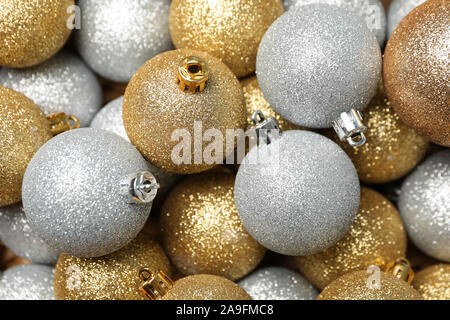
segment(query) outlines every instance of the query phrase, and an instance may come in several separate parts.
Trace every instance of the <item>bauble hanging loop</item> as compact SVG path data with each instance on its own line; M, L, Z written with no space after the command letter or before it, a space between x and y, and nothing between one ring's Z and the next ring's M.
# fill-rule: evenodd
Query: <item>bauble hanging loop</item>
M150 300L157 300L166 294L168 290L172 288L174 284L173 280L161 270L156 273L150 269L145 267L139 271L139 279L141 280L140 291Z
M363 119L361 112L358 110L352 109L348 112L343 112L337 119L333 121L332 125L338 136L341 141L347 141L351 147L358 147L364 145L366 139L364 133L367 129L367 128L362 121Z
M282 132L276 119L272 117L267 119L262 111L258 110L252 114L252 120L255 125L256 126L252 129L256 131L256 136L258 140L258 143L263 142L267 144L271 144L271 138L279 138Z
M127 203L135 203L142 204L151 203L157 195L157 192L160 187L152 173L148 171L142 171L132 175L131 178L129 177L124 180L121 185L122 187L122 194L127 196Z
M384 272L392 274L395 277L402 280L406 281L409 284L411 284L414 278L414 272L409 261L405 258L400 258L395 261L393 261L386 265Z
M178 69L177 78L177 82L181 91L185 91L187 87L190 93L194 93L198 91L201 92L205 89L206 82L208 81L209 75L209 69L206 61L196 56L190 56L183 59L180 63Z
M57 135L66 131L79 128L80 126L80 122L78 118L76 116L72 115L68 116L64 113L59 113L55 114L50 114L47 118L50 124L50 128L53 134L53 135Z

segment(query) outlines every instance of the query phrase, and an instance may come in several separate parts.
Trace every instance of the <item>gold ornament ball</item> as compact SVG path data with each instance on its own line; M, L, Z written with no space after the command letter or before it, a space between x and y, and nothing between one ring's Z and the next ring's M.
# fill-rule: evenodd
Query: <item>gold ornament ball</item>
M171 260L181 273L188 275L193 274L211 274L220 276L233 280L240 279L249 273L261 262L266 250L249 235L240 221L233 197L235 175L231 173L207 172L201 174L187 177L174 188L167 198L162 209L161 225L163 242L165 249Z
M223 277L212 275L198 274L200 275L193 275L177 280L174 285L160 300L251 300L251 297L237 284Z
M312 284L321 289L344 274L359 270L365 270L373 264L382 268L385 264L405 256L407 244L407 235L398 212L389 200L379 193L367 188L362 187L360 205L358 212L348 234L334 246L321 253L296 258L296 262L300 271Z
M242 89L235 75L220 60L205 53L188 49L182 49L165 52L151 59L140 68L131 80L126 90L123 107L123 120L129 138L149 162L160 168L173 173L182 174L190 174L204 171L213 167L217 164L206 161L223 156L217 161L223 161L227 154L225 139L227 129L245 129L246 119L245 104ZM178 67L183 58L191 56L196 56L206 61L209 69L209 79L206 84L205 91L192 93L180 90L177 80ZM207 152L215 148L210 145L219 142L213 138L213 142L202 139L202 134L211 128L221 133L224 141L217 152ZM172 140L172 135L176 129L178 133L188 134ZM173 153L180 156L180 162L174 161L172 157ZM199 141L197 146L195 141Z
M30 160L42 145L52 138L52 134L49 123L46 117L39 107L31 100L22 94L11 89L0 86L0 206L6 206L20 201L23 176Z
M441 145L450 147L450 122L448 64L448 53L450 48L448 31L450 27L449 13L450 9L450 0L429 0L413 10L402 20L393 33L387 44L384 55L384 69L383 74L387 95L394 109L405 123L416 130L420 134Z
M167 274L171 275L171 266L168 259L160 245L145 234L141 233L128 245L116 252L99 258L81 258L62 254L59 259L56 266L54 281L55 297L59 300L146 300L145 296L140 291L140 280L138 276L139 270L143 267L153 268L156 270L162 270Z
M372 284L371 280L374 275L373 273L367 273L365 270L348 273L334 281L323 290L318 297L318 300L422 300L420 294L410 285L405 281L395 277L392 275L381 271L379 279L379 287L372 287L367 284Z
M416 273L412 284L415 289L420 293L425 300L450 300L450 264L438 264L424 269Z
M169 20L170 33L174 44L176 48L189 48L207 52L221 59L239 78L254 73L256 66L256 56L260 41L268 28L284 11L282 0L173 0L171 6Z
M74 0L0 0L0 66L19 68L34 66L50 58L61 49L69 37L72 30L66 25L73 20L71 17L74 13L69 10L69 7L75 5Z

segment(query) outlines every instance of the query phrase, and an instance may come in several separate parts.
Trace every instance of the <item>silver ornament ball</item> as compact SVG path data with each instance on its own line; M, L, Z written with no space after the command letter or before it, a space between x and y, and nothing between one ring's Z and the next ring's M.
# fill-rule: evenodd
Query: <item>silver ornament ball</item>
M387 19L387 35L389 40L393 32L402 19L407 16L409 12L410 12L415 8L425 2L427 0L393 0L390 5L388 10Z

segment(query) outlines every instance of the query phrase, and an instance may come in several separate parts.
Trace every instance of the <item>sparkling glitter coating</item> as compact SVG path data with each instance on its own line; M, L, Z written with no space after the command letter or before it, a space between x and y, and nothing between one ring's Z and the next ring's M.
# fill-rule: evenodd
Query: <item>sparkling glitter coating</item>
M262 37L268 28L284 11L281 0L173 0L171 5L169 21L171 37L176 48L189 48L207 52L219 58L239 77L245 76L255 71L256 54Z
M154 56L160 53L171 49L172 45L169 32L168 20L170 0L135 0L131 1L115 0L104 1L90 0L81 0L77 2L81 10L81 29L75 32L75 40L79 51L83 58L97 73L108 79L119 82L128 82L141 65Z
M303 277L299 274L286 268L276 267L267 267L254 272L245 278L238 283L252 298L254 300L315 300L318 294L317 290Z
M384 272L380 272L380 281L381 289L371 288L367 285L368 278L372 275L364 270L349 273L339 278L326 287L321 293L318 298L318 300L422 300L420 294L414 288L404 281Z
M0 275L0 300L54 300L54 291L53 286L54 268L49 266L34 264L27 264L14 267L7 270Z
M296 258L297 264L301 273L317 287L321 289L339 277L352 271L363 270L372 265L376 265L382 268L385 264L405 256L407 243L406 232L398 212L392 204L382 195L368 188L362 188L360 206L355 220L346 236L335 245L323 252L312 255Z
M37 263L44 264L55 264L59 256L58 252L52 249L40 238L33 232L29 224L22 207L21 204L15 204L10 206L0 208L0 238L6 247L17 255L24 259Z
M21 200L21 189L23 176L27 166L32 157L41 146L52 137L49 124L45 116L41 110L34 102L23 95L11 89L0 86L0 207L15 203Z
M393 0L389 6L387 17L387 34L389 38L397 26L404 17L415 8L425 2L427 0Z
M178 270L184 274L212 274L225 277L231 280L239 279L251 272L261 262L266 250L253 239L244 228L240 220L234 203L233 194L235 178L234 174L210 172L186 178L175 187L165 201L162 211L161 225L163 242L167 253Z
M225 278L213 275L205 275L201 274L199 275L192 275L181 279L175 282L175 284L161 300L251 300L251 298L240 286Z
M403 121L422 135L436 143L446 146L450 146L449 68L448 52L450 51L450 21L449 16L450 2L446 0L430 0L411 11L401 22L392 34L385 49L383 73L387 96L393 107Z
M17 68L33 66L46 60L52 56L63 46L70 35L72 30L66 27L72 13L67 12L68 8L74 5L74 0L1 0L0 5L0 66L4 66Z
M403 219L409 237L417 247L427 254L438 259L450 262L450 150L445 150L437 153L426 159L403 183L398 204L400 213Z
M450 264L439 264L427 268L420 271L416 273L412 284L415 289L420 293L425 300L450 300Z
M245 102L242 90L238 80L225 64L210 55L202 52L185 49L180 49L163 53L155 57L142 66L134 76L126 89L123 108L123 118L125 127L130 140L140 151L148 161L160 168L173 173L188 174L207 170L215 165L204 162L194 163L195 155L192 147L191 163L177 165L172 160L172 151L181 141L171 139L174 130L183 129L188 131L194 145L194 121L201 121L203 133L210 129L217 129L225 136L226 129L232 129L245 128L246 122ZM200 57L207 62L210 73L206 87L203 92L190 93L181 91L176 82L176 73L180 61L184 58L192 55ZM203 141L203 151L211 143ZM227 155L225 142L223 154Z
M138 276L139 270L143 267L148 267L157 270L162 270L170 276L172 271L169 261L160 245L145 234L140 234L132 242L120 250L109 255L97 258L79 258L63 254L59 259L56 266L54 286L55 290L55 296L57 300L146 300L139 290L140 281Z
M277 112L288 121L308 128L328 128L340 114L353 108L360 110L366 107L374 95L381 76L381 53L376 39L360 18L340 8L324 4L314 4L291 9L281 16L268 30L261 42L258 52L256 69L259 84L266 99Z
M240 218L245 228L257 241L270 250L283 254L300 256L320 252L335 244L348 232L358 210L360 193L359 182L355 168L343 150L330 140L318 134L300 130L291 130L283 133L281 137L270 144L251 149L239 169L236 180L234 197Z
M75 115L80 121L80 126L88 126L92 118L101 106L102 98L102 91L98 79L92 72L75 54L63 51L51 59L35 67L23 69L0 69L0 85L11 88L24 94L31 99L43 110L46 115L63 112L69 115Z
M93 257L104 255L116 251L131 241L140 231L148 218L152 204L130 204L121 192L121 183L131 175L148 169L146 162L136 149L127 141L115 134L102 130L87 128L74 130L58 135L42 147L31 160L24 177L22 194L25 213L33 230L54 249L76 256Z

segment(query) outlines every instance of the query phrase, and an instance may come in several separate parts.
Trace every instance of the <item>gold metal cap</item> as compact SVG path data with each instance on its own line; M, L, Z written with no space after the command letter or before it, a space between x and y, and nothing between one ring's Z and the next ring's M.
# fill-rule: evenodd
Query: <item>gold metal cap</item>
M157 300L166 294L168 290L169 290L173 287L174 283L164 272L160 270L156 275L153 271L148 268L142 268L139 272L139 277L141 281L140 291L150 300Z
M64 113L58 113L56 114L52 114L47 117L48 120L50 124L50 128L53 134L53 135L57 135L66 131L72 130L80 127L80 123L78 118L72 115L68 116Z
M405 281L409 284L411 284L414 277L414 273L411 266L410 262L405 258L399 258L397 260L387 264L384 271L390 274L391 274L395 277Z
M194 56L190 56L183 59L180 63L178 68L177 77L177 82L179 85L180 90L185 91L187 87L190 93L194 93L198 91L201 92L205 89L205 85L209 78L209 71L207 63L202 59L198 57Z

